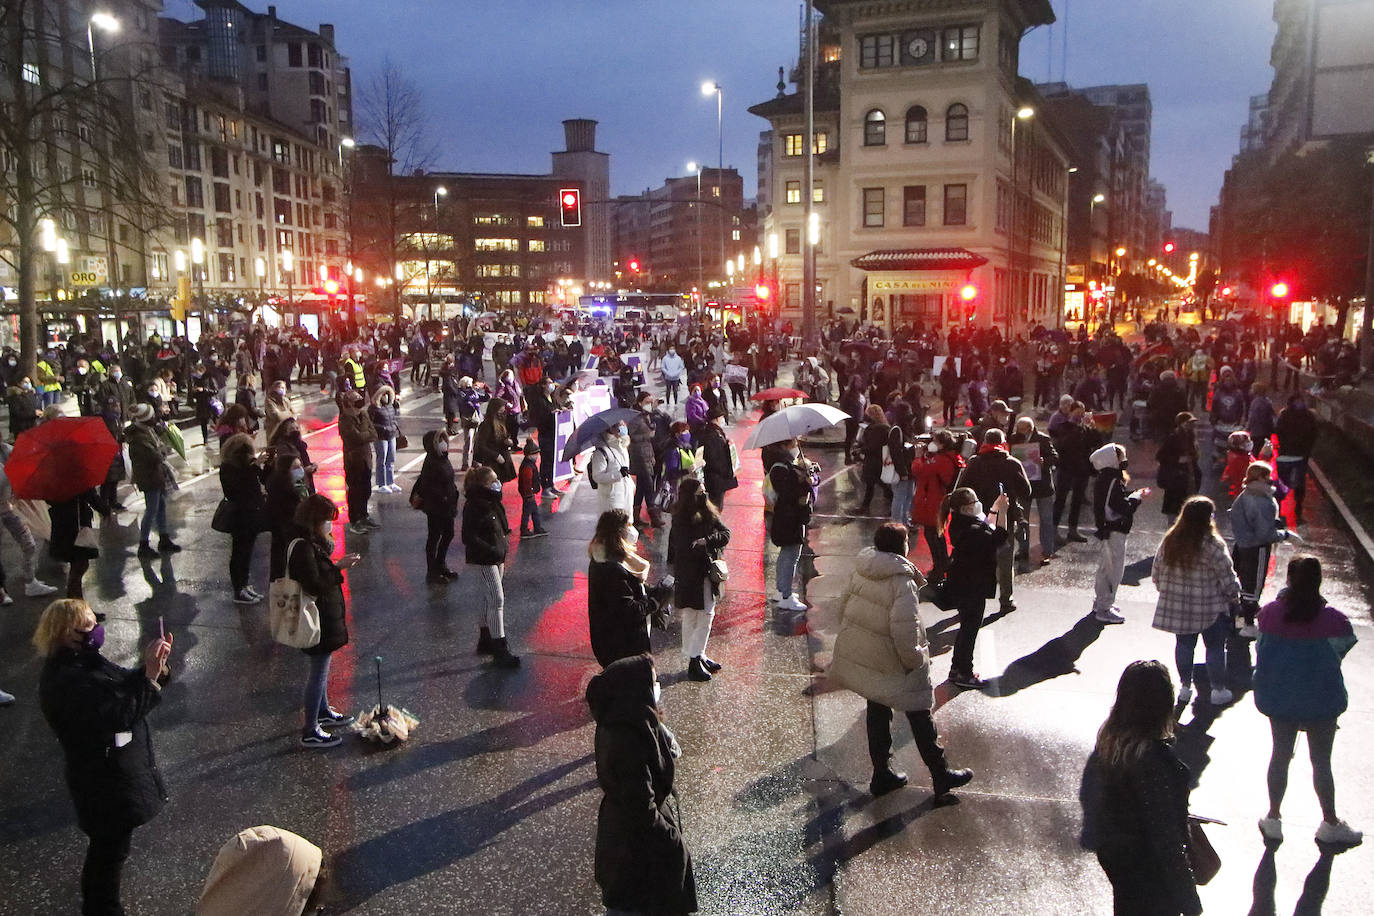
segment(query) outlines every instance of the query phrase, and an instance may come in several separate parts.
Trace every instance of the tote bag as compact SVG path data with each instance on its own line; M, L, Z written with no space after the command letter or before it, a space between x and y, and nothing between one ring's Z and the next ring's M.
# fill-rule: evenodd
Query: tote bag
M295 648L308 648L318 645L321 639L321 628L319 610L314 598L306 594L300 583L286 575L269 583L269 627L274 639L281 644ZM287 570L294 548L304 540L298 538L289 545L287 553Z

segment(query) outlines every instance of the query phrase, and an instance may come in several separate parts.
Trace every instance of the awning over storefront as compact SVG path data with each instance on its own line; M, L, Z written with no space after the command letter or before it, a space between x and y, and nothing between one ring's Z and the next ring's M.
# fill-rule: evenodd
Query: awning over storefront
M944 271L971 270L989 263L986 258L962 248L920 248L916 249L897 249L875 250L850 261L851 266L867 271L899 272L904 271Z

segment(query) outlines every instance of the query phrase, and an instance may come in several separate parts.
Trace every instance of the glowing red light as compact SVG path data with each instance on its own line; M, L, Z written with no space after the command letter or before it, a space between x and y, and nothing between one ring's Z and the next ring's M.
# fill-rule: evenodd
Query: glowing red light
M755 289L756 298L761 301L767 301L771 295L771 289L766 285L759 284Z
M971 284L963 286L960 291L960 295L964 302L969 302L977 298L978 292L977 287Z
M576 206L577 202L576 194L568 193L563 196L563 204L568 207Z
M1289 287L1285 282L1280 282L1273 285L1271 289L1271 293L1274 298L1279 299L1286 298L1290 291Z
M1171 242L1167 242L1163 249L1165 253L1170 253L1174 252L1176 248L1175 243Z
M333 279L325 281L324 286L324 290L327 294L332 295L337 293L339 289L339 283Z

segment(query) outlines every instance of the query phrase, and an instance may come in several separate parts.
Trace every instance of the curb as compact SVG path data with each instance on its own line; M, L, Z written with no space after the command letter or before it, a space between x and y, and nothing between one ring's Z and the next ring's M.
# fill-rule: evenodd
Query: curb
M1335 507L1370 561L1374 563L1374 540L1357 519L1344 500L1336 491L1332 483L1315 461L1309 461L1309 469Z

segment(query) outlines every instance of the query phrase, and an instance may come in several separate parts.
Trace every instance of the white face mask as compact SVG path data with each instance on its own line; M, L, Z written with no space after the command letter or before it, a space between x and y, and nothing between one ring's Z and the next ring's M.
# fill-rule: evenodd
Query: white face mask
M940 449L939 444L933 441L928 443L927 448L928 453L933 454L938 453Z
M435 449L437 454L442 455L447 455L449 451L449 446L447 442L441 442L436 444Z
M977 518L983 518L985 514L981 501L975 501L974 503L966 504L961 510L963 514Z
M661 697L661 685L656 679L652 686L652 692L653 700L655 707L659 704Z
M496 481L488 484L488 488L491 492L496 493L500 493L502 488L500 481Z

